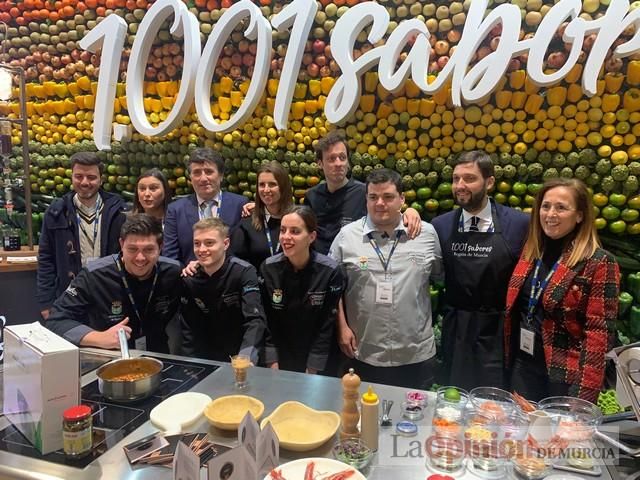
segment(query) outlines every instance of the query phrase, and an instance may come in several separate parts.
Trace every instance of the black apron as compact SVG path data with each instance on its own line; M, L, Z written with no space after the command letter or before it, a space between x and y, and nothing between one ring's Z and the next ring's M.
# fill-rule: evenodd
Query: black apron
M469 390L478 386L493 386L503 388L505 384L503 350L503 333L504 311L508 284L517 260L503 235L495 204L491 201L493 232L459 232L462 210L458 210L453 223L451 235L443 251L446 285L445 302L446 306L442 329L442 347L445 366L450 373L450 384Z

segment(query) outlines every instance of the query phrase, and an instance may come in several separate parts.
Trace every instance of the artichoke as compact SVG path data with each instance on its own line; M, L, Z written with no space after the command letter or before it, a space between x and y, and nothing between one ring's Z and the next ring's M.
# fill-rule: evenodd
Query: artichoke
M543 164L536 162L528 165L528 172L530 176L535 178L539 177L543 174L544 170Z
M559 177L559 173L557 169L552 167L545 170L542 177L544 181L550 180L550 179Z
M607 175L611 171L612 165L610 161L605 159L600 159L597 163L595 167L595 171L600 175Z
M629 175L629 170L627 166L625 165L617 165L612 168L611 173L612 178L616 181L618 181L622 182L626 180Z

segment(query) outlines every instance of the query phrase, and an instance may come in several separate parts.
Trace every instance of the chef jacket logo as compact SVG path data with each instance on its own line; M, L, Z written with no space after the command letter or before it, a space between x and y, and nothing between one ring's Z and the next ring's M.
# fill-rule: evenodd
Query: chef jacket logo
M308 295L310 305L313 306L319 306L323 305L325 298L326 294L325 290L320 292L309 292L309 297Z
M118 315L122 314L122 302L120 301L112 301L111 311L113 315Z
M362 270L367 270L368 268L368 257L364 256L360 257L359 258L359 268Z
M273 293L272 298L273 303L278 304L280 304L282 301L283 295L283 291L280 289L274 289Z
M208 310L206 306L202 300L198 298L195 298L194 300L196 304L202 311L207 312Z

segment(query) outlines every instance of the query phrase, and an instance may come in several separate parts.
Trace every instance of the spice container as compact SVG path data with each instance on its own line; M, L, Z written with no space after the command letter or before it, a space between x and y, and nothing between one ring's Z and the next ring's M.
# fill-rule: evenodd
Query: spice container
M65 410L63 414L63 448L66 455L71 458L80 458L85 456L91 452L92 446L92 411L90 407L85 405L78 405Z
M406 401L416 403L420 405L424 409L427 405L427 394L419 391L410 391L406 393Z
M415 422L420 420L424 418L423 407L420 403L407 401L402 403L402 413L403 417L407 419Z

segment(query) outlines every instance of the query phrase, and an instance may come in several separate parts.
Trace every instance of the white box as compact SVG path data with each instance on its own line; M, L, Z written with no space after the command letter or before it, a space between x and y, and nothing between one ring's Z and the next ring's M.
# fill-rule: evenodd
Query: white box
M14 426L43 454L58 450L63 447L62 433L63 411L80 403L80 375L79 348L37 323L11 326L5 327L4 384L4 413Z

